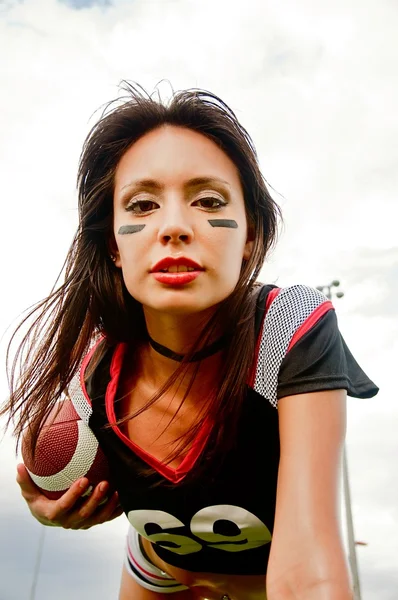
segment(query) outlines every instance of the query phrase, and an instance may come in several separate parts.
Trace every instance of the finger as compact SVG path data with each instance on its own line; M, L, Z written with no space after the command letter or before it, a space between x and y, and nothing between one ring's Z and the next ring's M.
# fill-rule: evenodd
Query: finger
M101 524L115 519L121 515L124 511L119 502L119 497L116 491L109 500L104 505L100 506L94 514L88 519L82 522L81 528L87 529L95 525Z
M60 517L73 509L78 501L81 500L82 496L87 490L89 486L89 482L87 478L81 478L72 484L70 488L58 499L56 509L57 513L57 517Z
M101 503L106 502L106 505L109 501L106 497L107 493L109 490L109 482L104 481L98 484L90 496L79 510L79 516L84 519L88 519L99 507Z
M16 480L21 489L21 493L24 498L29 503L42 494L38 487L34 483L29 474L24 464L21 463L17 465L17 475Z
M104 522L110 520L123 513L123 508L120 506L119 499L117 492L115 492L104 505L100 506L97 511L96 518L98 522Z
M44 494L35 495L29 503L29 507L33 515L45 524L55 526L64 526L65 518L69 519L70 514L83 493L88 486L88 480L85 478L75 481L70 488L57 500L48 499Z
M16 480L19 485L28 484L26 483L32 482L32 481L28 472L24 464L20 462L17 466L17 473Z

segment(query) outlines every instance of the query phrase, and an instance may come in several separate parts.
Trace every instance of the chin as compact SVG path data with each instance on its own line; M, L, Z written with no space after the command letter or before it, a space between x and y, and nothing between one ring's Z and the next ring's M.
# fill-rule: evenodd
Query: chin
M205 312L215 308L218 302L205 302L207 303L190 301L178 301L175 300L171 302L163 301L165 302L143 303L144 310L147 309L161 313L165 315L182 316L192 315Z
M215 282L210 286L206 286L168 287L160 287L145 289L143 285L130 286L129 292L143 307L146 310L163 314L178 316L198 314L213 310L233 292L235 286L229 282L222 285L221 282Z

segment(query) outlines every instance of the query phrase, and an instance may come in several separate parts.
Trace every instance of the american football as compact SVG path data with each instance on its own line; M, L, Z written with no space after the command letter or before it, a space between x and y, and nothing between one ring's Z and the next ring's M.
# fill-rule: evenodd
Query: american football
M89 478L90 486L84 495L89 495L95 486L102 481L110 481L110 475L107 460L99 446L97 439L78 414L69 398L57 403L50 413L40 433L37 443L36 450L33 457L30 447L30 431L26 429L22 441L21 450L24 463L32 479L48 499L59 499L78 478L85 477Z

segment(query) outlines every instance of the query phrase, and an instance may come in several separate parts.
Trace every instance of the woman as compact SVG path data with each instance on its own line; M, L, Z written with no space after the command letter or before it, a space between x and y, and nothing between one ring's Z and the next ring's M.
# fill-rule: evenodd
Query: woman
M80 226L69 254L64 284L39 306L33 353L28 336L19 351L20 357L28 346L31 354L5 409L12 419L18 414L17 437L30 422L36 435L54 402L66 391L97 437L109 461L118 493L102 505L108 483L102 482L84 504L77 502L89 482L80 479L60 500L48 500L36 488L22 465L18 467L18 483L33 515L44 524L85 529L125 512L130 523L119 600L156 600L174 592L176 599L303 600L347 600L352 597L340 531L338 514L340 461L345 431L345 394L362 398L376 395L377 389L353 359L338 330L333 306L319 291L300 285L285 288L255 283L266 255L275 240L279 211L261 175L252 141L233 113L217 96L197 90L177 93L166 106L127 85L128 98L108 110L88 135L82 153L78 178Z

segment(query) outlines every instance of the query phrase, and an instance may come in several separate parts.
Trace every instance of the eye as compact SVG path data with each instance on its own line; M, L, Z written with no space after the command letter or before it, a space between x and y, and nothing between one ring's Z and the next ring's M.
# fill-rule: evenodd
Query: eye
M200 202L200 208L210 211L214 211L219 209L227 205L227 202L221 198L208 196L210 197L205 197L197 199L192 205L198 205Z
M159 206L156 202L149 200L136 200L131 202L127 205L126 210L135 214L144 214L150 212L154 210Z

